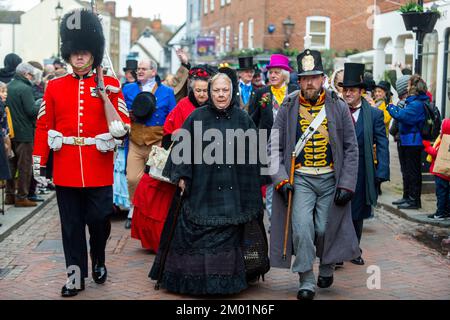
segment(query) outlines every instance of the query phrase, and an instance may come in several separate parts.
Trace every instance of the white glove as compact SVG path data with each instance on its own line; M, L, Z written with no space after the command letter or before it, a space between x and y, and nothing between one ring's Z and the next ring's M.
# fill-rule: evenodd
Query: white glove
M34 176L34 178L38 184L38 186L42 188L46 188L48 186L48 182L46 178L47 177L41 176Z
M125 127L122 121L115 120L111 122L109 126L109 131L113 137L118 138L124 137L127 133L128 131Z

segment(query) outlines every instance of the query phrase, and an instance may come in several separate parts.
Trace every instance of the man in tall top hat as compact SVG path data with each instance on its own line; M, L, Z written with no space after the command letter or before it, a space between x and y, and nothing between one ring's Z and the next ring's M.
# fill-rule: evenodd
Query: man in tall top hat
M94 70L101 64L103 58L105 43L101 22L95 14L86 10L75 10L63 17L60 28L62 58L73 67L73 73L49 82L38 116L34 150L34 168L37 174L44 174L50 148L54 151L54 179L61 222L62 236L68 279L61 292L62 297L76 296L79 291L84 290L84 280L88 275L88 259L86 243L85 227L88 226L90 235L90 254L92 265L92 277L96 283L101 284L107 280L107 270L105 264L105 247L111 228L109 218L112 213L113 203L113 161L115 146L115 139L122 139L127 135L128 113L117 79L105 76L104 81L105 89L98 89L99 79ZM79 21L79 25L73 25L73 21ZM116 117L107 117L107 113Z
M337 85L343 87L343 96L350 108L357 136L359 156L356 191L351 204L352 218L354 227L359 243L361 239L364 219L371 217L373 208L377 202L378 193L377 190L382 182L389 180L389 143L386 135L383 112L376 108L373 108L362 96L365 87L364 78L364 65L357 63L346 63L344 66L344 77L343 82ZM364 261L360 255L350 262L359 265L363 265ZM377 165L375 165L373 148L374 144L376 148Z
M347 104L334 93L323 88L324 74L320 52L307 49L297 57L299 69L298 77L301 90L291 93L284 101L278 113L271 133L269 145L271 178L276 190L273 195L271 226L270 260L273 267L291 268L292 252L295 256L292 266L292 271L299 274L299 284L298 299L314 299L316 284L313 267L317 255L320 259L319 275L317 285L321 288L327 288L333 284L334 263L346 260L350 260L359 256L359 250L351 219L350 201L355 190L356 180L354 170L358 162L357 144L354 126ZM288 239L284 243L284 237L289 193L293 194L291 223L288 232ZM292 161L294 160L294 184L289 183ZM295 159L291 157L295 150Z
M253 99L255 94L255 91L252 84L253 77L255 73L253 61L253 57L239 57L239 68L237 69L239 78L239 90L237 93L239 97L240 108L248 112Z
M133 59L128 59L130 60L126 60L126 64L125 68L123 68L125 75L126 82L122 85L130 84L128 83L133 83L137 81L137 69L138 65L137 60Z

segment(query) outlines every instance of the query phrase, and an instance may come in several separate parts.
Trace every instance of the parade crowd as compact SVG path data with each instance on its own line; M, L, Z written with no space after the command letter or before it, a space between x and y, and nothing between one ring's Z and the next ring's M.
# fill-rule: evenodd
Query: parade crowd
M83 9L80 13L81 29L67 29L68 14L61 21L61 59L44 66L34 61L24 62L17 54L6 55L0 74L0 180L6 180L5 204L33 208L49 190L56 190L66 265L68 278L61 291L62 297L73 297L85 288L85 279L89 277L88 255L91 259L92 279L102 285L107 279L105 247L111 232L110 216L124 210L128 214L125 226L144 248L157 255L148 275L160 287L174 293L196 295L226 295L239 293L264 277L271 267L290 269L299 275L298 299L313 299L318 288L329 288L333 283L335 269L349 263L365 265L361 245L364 221L372 216L384 183L390 179L389 135L397 145L403 180L403 197L392 203L402 209L421 209L421 156L423 151L429 154L430 170L436 181L437 210L428 217L437 220L450 218L450 172L442 171L438 158L441 143L449 143L450 121L433 118L433 99L421 77L403 69L393 84L386 81L375 82L363 64L347 63L328 77L324 70L320 52L307 48L296 57L297 71L291 67L289 58L281 54L273 54L268 65L260 70L250 56L239 58L239 67L235 70L226 65L191 65L185 52L178 50L181 66L176 74L161 80L156 62L148 59L126 61L122 83L101 68L106 45L101 24L95 14ZM228 141L228 133L259 132L257 143L252 143L247 136L236 134ZM227 160L211 161L197 159L194 151ZM79 268L80 280L74 281L72 266ZM198 141L195 137L199 124L205 139ZM319 257L319 273L317 277L312 269ZM86 244L86 225L89 231L89 256ZM244 145L237 155L235 143ZM269 230L264 223L265 213L269 222Z

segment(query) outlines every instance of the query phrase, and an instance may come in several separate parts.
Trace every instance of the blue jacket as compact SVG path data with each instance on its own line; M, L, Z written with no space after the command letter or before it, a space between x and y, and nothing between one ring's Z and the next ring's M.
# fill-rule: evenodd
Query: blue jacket
M158 82L158 87L155 93L156 101L156 111L153 113L152 117L145 122L145 126L163 126L165 122L167 116L172 110L176 105L176 101L173 89L166 86ZM132 104L135 98L141 91L140 85L137 83L131 83L125 85L122 90L128 110L132 110Z
M404 109L403 109L393 105L389 105L388 110L391 116L399 122L400 140L402 146L422 146L422 140L421 133L425 120L426 113L425 112L425 102L429 101L429 97L424 94L407 97Z

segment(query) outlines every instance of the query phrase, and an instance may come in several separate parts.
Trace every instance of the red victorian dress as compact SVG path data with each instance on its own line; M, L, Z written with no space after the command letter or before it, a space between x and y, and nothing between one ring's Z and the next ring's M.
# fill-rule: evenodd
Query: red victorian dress
M133 200L134 209L132 226L131 231L131 237L140 240L143 248L157 253L161 235L177 186L155 179L146 174L144 174L139 183L135 192ZM190 97L186 97L180 100L175 108L169 114L164 125L164 136L171 135L178 129L181 128L184 122L188 117L198 106L192 93Z

